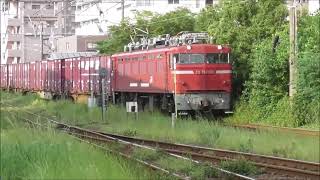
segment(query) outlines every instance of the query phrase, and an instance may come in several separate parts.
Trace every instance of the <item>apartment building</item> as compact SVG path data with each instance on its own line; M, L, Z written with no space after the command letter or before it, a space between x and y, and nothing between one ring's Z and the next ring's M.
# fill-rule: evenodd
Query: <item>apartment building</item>
M55 50L53 42L53 38L59 36L73 35L75 33L74 24L74 15L75 7L71 2L71 0L2 0L0 4L1 12L1 63L18 63L45 59L49 54Z
M183 7L190 9L191 12L198 13L202 9L209 5L217 4L220 0L77 0L76 5L75 21L76 23L76 35L102 35L107 33L109 26L119 24L124 14L124 17L134 19L135 12L145 10L153 12L163 14L175 10L176 8ZM309 9L310 15L319 9L319 0L287 0L288 8L290 5L290 1L294 1L298 4L303 6Z
M99 35L106 34L109 26L117 24L121 21L122 17L122 10L124 10L124 17L133 19L136 12L144 10L162 14L175 10L176 8L183 7L190 9L191 12L200 12L201 9L208 5L216 4L219 0L122 0L77 0L76 7L75 20L77 24L76 31L76 35Z

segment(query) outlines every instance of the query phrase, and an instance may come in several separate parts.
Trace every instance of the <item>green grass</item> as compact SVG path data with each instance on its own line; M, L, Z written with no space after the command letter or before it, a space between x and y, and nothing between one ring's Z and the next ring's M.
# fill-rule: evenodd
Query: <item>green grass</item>
M169 117L157 112L151 113L139 113L139 119L135 120L132 115L126 113L124 109L116 106L109 107L106 121L101 121L101 112L99 108L88 109L86 105L78 104L74 104L68 101L56 101L58 102L40 100L37 98L30 100L27 96L25 102L23 102L24 106L18 110L39 111L44 108L46 110L41 112L48 115L55 116L58 120L79 125L83 125L83 127L90 128L127 135L165 141L202 145L210 147L244 151L270 155L275 155L283 157L319 162L319 141L318 137L309 137L288 133L283 133L276 131L251 131L221 126L213 121L199 120L185 120L177 119L175 128L171 128L171 121ZM14 98L24 98L17 95L10 100L14 103ZM12 109L11 110L16 112L16 110Z
M317 121L312 121L312 119L316 119L317 117L309 117L309 119L306 119L306 122L302 123L298 120L295 114L294 104L287 97L278 101L278 103L274 105L266 105L264 110L263 108L252 105L248 102L242 101L235 106L235 111L233 115L225 119L226 122L232 124L246 124L250 123L266 125L277 126L281 127L302 128L314 130L320 130L320 121L319 116ZM316 116L318 115L316 112L312 113ZM317 109L317 105L312 108ZM301 127L300 124L305 124Z
M166 179L160 175L152 173L143 166L133 161L128 160L116 155L107 153L106 151L96 148L89 144L77 140L68 135L60 133L44 128L28 128L29 125L20 120L18 116L30 118L33 116L13 111L14 108L8 108L1 104L0 115L0 126L1 130L0 134L1 142L1 157L0 155L1 169L0 176L4 179L94 179ZM26 97L26 99L16 96L9 96L12 102L28 105L29 100L34 98Z
M98 150L87 144L78 142L66 135L57 134L54 132L42 132L38 130L34 130L21 128L1 131L1 176L5 179L32 179L36 178L43 179L130 179L135 178L139 179L152 178L151 174L145 169L136 164L128 162L122 158L106 154L102 151Z
M247 161L244 159L238 159L240 160L232 161L225 161L221 162L220 167L223 169L236 173L243 175L250 176L256 175L260 173L258 168L251 163Z
M219 171L213 168L208 164L204 163L205 164L197 164L189 160L187 160L166 155L164 152L144 149L135 149L133 153L133 157L147 161L159 165L160 167L164 167L171 172L179 173L190 177L193 179L201 179L216 178L220 176Z

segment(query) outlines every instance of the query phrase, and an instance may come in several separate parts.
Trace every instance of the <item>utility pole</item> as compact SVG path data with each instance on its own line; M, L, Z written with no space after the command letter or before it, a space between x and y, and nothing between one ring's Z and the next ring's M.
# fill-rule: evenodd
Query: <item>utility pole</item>
M295 95L296 91L297 70L297 11L296 0L292 0L290 3L289 15L290 35L290 48L289 67L289 97L293 97Z
M41 22L41 62L43 59L44 53L43 50L44 52L43 48L44 50L43 46L44 42L43 33L43 22Z
M2 30L2 13L4 13L4 6L3 8L2 3L0 3L0 26L1 24L0 29L0 65L3 57L2 50L2 35L3 37ZM4 5L5 7L5 4Z
M64 15L63 20L64 18L64 36L66 36L67 32L67 18L70 18L66 15L68 15L68 4L71 2L68 0L66 0L62 3L64 3Z
M124 0L121 0L121 4L122 14L122 21L123 21L125 16L124 15L124 11L125 9L124 4Z
M105 91L105 78L102 78L101 83L101 88L102 92L101 90L102 100L102 122L106 121L105 120L106 112L106 105L105 100L106 102Z

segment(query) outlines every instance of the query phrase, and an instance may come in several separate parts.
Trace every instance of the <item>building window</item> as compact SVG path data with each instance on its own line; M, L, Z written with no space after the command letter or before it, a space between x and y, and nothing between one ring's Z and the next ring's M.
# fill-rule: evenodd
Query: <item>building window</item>
M20 32L20 26L18 26L17 25L15 34L19 34Z
M150 6L151 5L151 1L150 3L151 0L137 0L136 3L137 6Z
M48 4L47 6L46 4L46 9L54 9L54 4Z
M48 27L55 27L55 21L53 21L49 20L51 21L46 21Z
M40 5L32 5L32 9L40 9Z
M179 4L179 0L168 0L168 4Z
M213 4L213 0L206 0L206 5L212 5Z
M67 51L70 47L70 46L69 42L66 42L66 49Z
M12 45L12 49L14 49L19 50L20 48L20 42L14 42L13 47Z
M87 49L96 49L97 45L98 44L90 42L88 43L87 44Z

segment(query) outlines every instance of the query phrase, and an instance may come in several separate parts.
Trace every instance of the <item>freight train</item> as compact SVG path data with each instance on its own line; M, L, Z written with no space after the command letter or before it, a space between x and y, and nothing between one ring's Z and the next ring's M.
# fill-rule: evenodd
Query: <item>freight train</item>
M197 111L230 111L231 103L232 81L232 67L230 59L231 48L225 45L218 45L206 43L208 39L207 34L201 33L192 33L184 32L178 36L172 37L158 37L152 40L145 40L140 43L132 43L125 47L125 52L119 53L112 55L104 55L89 57L82 57L40 61L15 64L2 64L0 81L2 89L6 89L27 92L37 92L43 97L49 99L63 97L69 97L76 101L85 102L91 94L96 97L101 96L102 86L107 95L113 103L124 103L130 101L136 101L141 109L157 107L168 112L175 112L181 115L187 114L191 114ZM104 82L103 86L100 85Z

